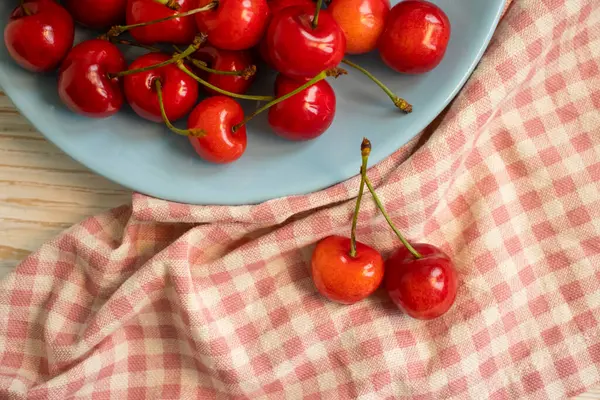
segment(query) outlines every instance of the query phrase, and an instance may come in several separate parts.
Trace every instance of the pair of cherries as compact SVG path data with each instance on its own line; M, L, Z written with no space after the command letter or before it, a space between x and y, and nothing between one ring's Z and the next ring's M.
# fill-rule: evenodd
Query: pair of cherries
M406 240L394 225L377 195L367 175L367 164L372 144L364 138L361 148L362 159L361 174L361 181L352 223L351 237L333 236L326 237L317 244L312 256L311 269L313 280L318 291L329 300L344 304L353 304L371 295L385 281L384 285L392 301L409 316L419 319L434 319L446 313L452 306L456 298L458 282L456 269L450 258L439 248L430 244L419 243L413 245ZM356 231L358 215L365 185L371 193L379 209L402 244L386 262L376 249L356 241Z

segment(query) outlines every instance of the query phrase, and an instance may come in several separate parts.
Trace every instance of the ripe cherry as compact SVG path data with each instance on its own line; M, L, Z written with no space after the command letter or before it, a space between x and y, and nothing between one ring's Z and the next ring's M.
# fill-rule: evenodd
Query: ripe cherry
M361 54L369 52L375 49L379 38L384 28L387 15L390 9L390 5L389 0L333 0L329 5L327 9L345 34L346 42L346 53L351 54Z
M326 10L320 11L316 28L313 23L316 17L313 13L314 7L296 6L283 9L278 14L274 15L268 29L266 36L269 58L275 68L284 75L296 79L304 79L314 76L323 70L333 68L339 64L342 59L346 49L346 42L344 34L336 22Z
M160 80L162 85L162 93L164 100L164 107L167 118L171 121L175 121L187 115L195 105L198 98L198 83L173 64L130 75L124 77L124 89L127 100L136 114L145 119L155 122L163 121L155 84L155 80ZM164 62L171 59L170 55L162 53L149 53L136 59L130 66L129 70L144 68Z
M352 222L350 239L339 236L331 236L319 241L313 253L311 263L312 278L319 292L324 296L333 301L344 304L352 304L367 297L375 291L381 283L384 276L384 263L381 254L376 250L364 244L356 242L356 231L359 213L365 185L364 175L361 174L361 179ZM366 165L370 148L370 143L365 143L361 148L362 158L362 169L366 169Z
M219 0L218 7L210 11L196 14L195 18L200 31L207 34L209 43L218 48L228 50L244 50L249 49L259 43L266 29L269 17L269 9L266 0ZM199 0L199 6L208 5L212 0Z
M214 163L222 164L234 162L240 158L246 150L247 142L246 129L244 125L234 130L235 126L244 120L244 112L239 103L227 96L213 96L204 100L197 105L188 118L188 129L203 132L203 136L188 138L199 156L205 160Z
M422 258L417 258L404 246L398 249L386 262L386 269L385 286L393 302L404 312L414 318L421 319L431 319L439 317L448 311L455 301L457 290L457 279L456 270L450 258L434 245L420 243L412 245Z
M314 9L315 6L311 0L274 0L269 2L268 3L271 17L277 14L282 10L289 7L298 6L310 7ZM273 64L270 58L267 41L265 37L259 42L259 48L258 48L260 56L263 60L268 66L273 68Z
M125 19L127 0L65 0L63 3L65 7L71 14L76 21L83 25L92 29L102 30L110 28L111 26L123 23Z
M130 30L131 35L139 42L143 44L163 43L178 44L187 44L191 43L197 33L197 29L193 18L185 16L158 23L137 27ZM128 0L126 15L126 21L127 25L139 24L176 15L194 9L196 2L192 0L177 0L176 2L179 6L177 10L170 8L166 5L154 0Z
M403 73L417 74L427 72L435 68L444 57L451 32L451 26L447 16L438 6L423 0L407 0L399 3L391 9L386 22L385 28L380 38L378 46L381 58L388 66L397 71Z
M61 6L53 0L32 0L25 2L14 9L4 31L4 40L7 50L16 63L28 70L35 72L45 72L53 70L58 67L73 45L74 35L74 23L70 14Z
M206 67L219 71L221 73L216 73L200 69L197 69L198 75L211 84L229 92L240 94L246 93L254 80L253 64L250 52L246 50L240 51L231 51L218 49L212 46L206 46L199 49L192 57L206 63ZM219 94L213 90L207 87L207 92L211 94ZM250 76L244 74L247 70L250 74ZM226 74L236 72L242 74Z
M322 80L288 99L277 104L269 109L268 120L269 124L276 134L290 140L307 140L316 138L325 132L333 122L336 109L336 99L334 91L327 81ZM304 81L296 81L279 74L275 83L275 97L280 97L291 92L304 84Z
M122 107L123 99L119 78L109 77L108 73L117 73L127 67L126 61L118 48L113 44L105 40L94 39L82 42L74 47L68 54L60 68L58 82L58 92L61 99L68 108L79 114L94 118L104 118L113 115Z
M393 302L409 316L420 319L432 319L440 316L447 312L455 301L458 281L455 268L448 256L435 246L428 244L419 244L413 245L407 241L393 223L386 211L367 175L365 156L363 152L363 166L361 170L361 175L377 206L389 225L403 245L392 256L386 263L386 288ZM370 146L370 142L364 138L362 148Z

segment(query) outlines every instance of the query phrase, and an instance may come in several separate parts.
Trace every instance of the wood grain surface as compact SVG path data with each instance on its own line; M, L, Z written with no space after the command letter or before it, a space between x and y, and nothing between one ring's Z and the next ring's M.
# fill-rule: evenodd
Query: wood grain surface
M18 112L4 93L0 92L0 277L12 270L20 261L46 241L72 225L87 217L130 202L131 195L130 191L91 172L43 138ZM600 399L600 388L581 395L576 399Z

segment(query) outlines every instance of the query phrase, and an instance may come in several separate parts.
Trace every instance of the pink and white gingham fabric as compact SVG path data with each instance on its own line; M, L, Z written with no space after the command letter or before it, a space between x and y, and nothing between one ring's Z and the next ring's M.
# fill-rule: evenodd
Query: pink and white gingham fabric
M369 172L396 223L410 238L439 245L458 263L461 280L457 303L445 317L427 322L410 319L395 308L383 291L357 305L339 306L318 296L309 276L308 264L314 242L328 235L348 233L358 182L356 178L316 194L275 200L252 207L199 207L176 204L136 195L132 207L122 207L83 222L42 247L0 283L0 399L405 399L562 399L579 393L600 381L600 2L585 0L522 0L512 4L480 66L429 139L417 138ZM361 240L389 253L398 243L367 196L358 234Z

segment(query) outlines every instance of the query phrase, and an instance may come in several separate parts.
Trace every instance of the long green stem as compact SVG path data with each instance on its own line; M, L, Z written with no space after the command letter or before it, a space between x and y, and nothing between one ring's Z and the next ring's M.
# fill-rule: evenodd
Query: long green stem
M111 28L108 33L108 36L117 36L129 30L136 28L155 24L175 19L190 16L202 12L208 11L214 9L218 6L218 1L215 0L202 7L158 19L140 23L129 25L118 25Z
M380 87L390 98L396 107L406 113L412 113L412 105L405 100L399 97L394 93L384 84L378 79L368 71L362 67L347 59L343 59L342 62L347 65L361 72L365 75Z
M115 73L108 73L109 78L121 77L125 76L144 72L156 69L170 65L175 63L194 53L206 39L206 36L200 36L195 39L193 44L188 47L185 51L180 54L177 54L165 61L159 63L144 67L135 69L130 69L122 71Z
M294 90L280 97L278 97L261 107L248 116L241 122L233 127L233 132L236 132L239 128L247 123L259 114L267 110L271 107L279 103L288 99L329 76L332 76L336 78L341 75L346 74L346 71L340 68L332 68L334 69L326 70L321 72L311 79L305 83Z
M365 155L366 149L362 150L361 148L362 155L361 176L360 184L353 217L352 221L351 234L351 242L350 255L352 258L356 257L356 232L361 203L364 192L365 184L364 176L362 173L363 170L366 170L368 161L368 154ZM370 141L368 145L368 152L370 152Z
M317 28L318 24L318 20L321 9L322 8L323 0L318 0L317 2L315 11L312 23L312 28L315 29Z
M153 46L147 45L142 44L134 41L122 39L115 37L108 37L108 39L111 43L116 44L120 44L129 46L142 48L148 50L152 52L160 52L162 51L158 48Z
M251 65L243 70L239 71L232 71L218 70L208 67L207 63L203 61L196 59L192 57L187 57L187 60L193 64L196 67L206 72L219 75L240 76L247 80L251 77L256 74L256 65ZM173 47L177 52L181 52L178 46L173 45Z
M361 173L365 183L373 197L374 200L378 208L386 220L388 224L402 243L406 248L414 257L418 259L422 258L422 256L404 237L401 233L396 227L384 207L368 177L367 174L366 168L362 167ZM361 147L361 153L363 157L363 164L365 156L367 159L369 158L371 145L368 139L364 138ZM369 150L365 155L365 151L363 149L368 146Z
M192 78L202 85L211 89L219 93L233 98L237 98L246 100L263 101L272 101L274 97L270 96L249 95L239 94L233 93L222 89L214 85L213 85L199 77L189 70L184 64L183 60L181 58L177 63L178 67L185 73Z
M179 135L185 136L198 137L202 137L206 135L205 131L201 130L190 129L186 130L181 129L174 127L168 118L165 110L163 97L162 90L162 84L160 79L155 79L155 85L156 91L158 98L161 115L164 122L167 127L173 132Z

